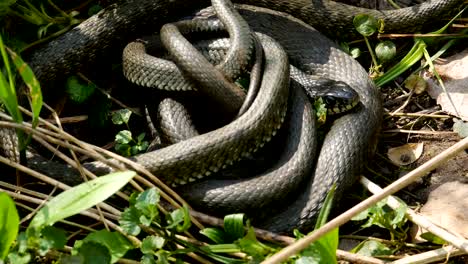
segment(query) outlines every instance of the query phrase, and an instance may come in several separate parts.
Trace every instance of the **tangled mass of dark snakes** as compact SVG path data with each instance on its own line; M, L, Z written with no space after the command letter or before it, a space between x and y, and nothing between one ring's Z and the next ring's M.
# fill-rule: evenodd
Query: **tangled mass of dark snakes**
M105 8L70 31L36 50L27 60L47 94L60 91L48 89L46 84L62 80L66 76L90 67L107 56L124 56L123 66L126 77L139 85L156 89L177 90L194 90L213 101L213 110L224 112L228 120L222 126L201 134L192 125L183 105L169 97L159 103L163 130L173 138L173 144L131 158L168 184L177 187L179 194L198 210L219 215L242 211L252 218L255 226L278 232L289 232L294 229L310 230L329 190L335 185L340 195L354 183L375 150L382 116L382 108L379 92L362 67L326 36L355 35L352 22L354 16L363 12L385 21L385 31L398 33L416 31L460 6L464 0L432 0L416 6L388 11L368 10L326 0L248 0L232 1L238 4L251 4L234 6L228 1L213 0L211 9L198 11L210 5L206 0L122 0ZM329 85L350 87L359 97L358 105L334 120L322 143L318 143L314 111L310 99ZM226 168L235 167L240 160L249 159L269 144L274 144L278 153L266 169L234 178L224 178L220 176ZM163 49L161 59L146 53L146 41L141 37L156 33L158 47ZM233 82L241 76L250 73L250 87L247 93ZM98 163L87 163L82 165L91 171L110 172L110 168ZM66 174L70 168L65 166L57 172L50 167L48 173ZM118 54L107 54L117 49Z

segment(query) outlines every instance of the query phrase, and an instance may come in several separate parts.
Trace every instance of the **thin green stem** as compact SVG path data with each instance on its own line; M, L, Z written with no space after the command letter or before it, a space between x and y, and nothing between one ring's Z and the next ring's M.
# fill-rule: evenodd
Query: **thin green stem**
M40 11L33 5L28 1L30 0L23 0L29 8L29 11L33 13L34 13L40 17L44 20L50 23L53 23L53 19L50 17L45 15Z
M367 37L365 36L364 35L364 39L370 54L372 59L373 65L374 63L374 67L373 67L376 72L378 72L379 66L378 62L377 61L376 56L373 50Z
M25 47L20 50L19 53L21 53L39 44L46 42L63 34L70 30L73 27L70 25L46 37L33 42L29 44Z
M396 9L400 9L401 7L392 0L387 0L387 1L392 7Z

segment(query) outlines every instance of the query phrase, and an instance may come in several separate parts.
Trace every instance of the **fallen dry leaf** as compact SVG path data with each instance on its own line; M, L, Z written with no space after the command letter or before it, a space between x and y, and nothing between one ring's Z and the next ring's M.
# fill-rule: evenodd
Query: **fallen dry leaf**
M433 64L444 82L447 92L455 105L453 106L448 97L448 96L439 85L438 81L434 78L430 78L434 75L426 71L423 74L424 79L426 79L428 86L427 91L432 98L437 99L437 103L441 106L443 110L468 122L468 70L468 49L457 54L447 58L440 62L439 60Z
M453 182L448 182L441 185L430 193L427 203L420 209L420 214L428 218L431 222L465 238L468 238L468 185L457 181ZM428 231L426 231L419 227L413 230L412 235L414 242L425 242L419 235Z
M387 153L387 156L393 164L399 166L403 166L408 165L414 162L422 155L423 149L423 143L409 143L395 148L390 148Z

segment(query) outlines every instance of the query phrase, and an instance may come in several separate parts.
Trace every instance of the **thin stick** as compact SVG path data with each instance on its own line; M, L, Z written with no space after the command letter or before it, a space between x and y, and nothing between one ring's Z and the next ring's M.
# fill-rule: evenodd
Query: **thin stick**
M457 132L445 131L432 131L418 130L414 130L396 129L392 129L383 131L381 132L385 133L400 133L419 134L438 135L454 135L458 134Z

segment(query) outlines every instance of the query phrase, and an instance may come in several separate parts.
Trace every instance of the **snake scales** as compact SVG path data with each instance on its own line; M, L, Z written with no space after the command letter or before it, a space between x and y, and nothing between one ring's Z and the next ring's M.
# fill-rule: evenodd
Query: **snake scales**
M356 111L340 118L333 124L325 139L316 164L311 182L288 209L260 224L273 231L288 231L295 227L308 228L326 193L334 182L342 183L339 189L349 185L360 172L375 147L375 137L380 123L381 107L378 93L367 77L366 73L358 63L342 52L330 41L310 27L283 15L273 17L268 10L248 10L243 13L255 31L265 31L268 26L270 31L264 33L273 36L287 51L291 64L307 72L346 82L359 93L361 102L360 108ZM118 45L134 38L136 33L141 34L142 28L161 24L174 19L174 15L183 16L189 14L196 8L206 5L206 1L181 1L127 0L111 6L86 21L71 31L34 53L29 61L39 80L49 82L77 70L85 68L106 53L107 48ZM292 14L326 33L341 32L351 32L353 15L365 12L360 9L327 1L308 1L304 0L284 1L262 0L264 1L234 1L262 6ZM206 160L206 152L200 153L200 146L192 143L211 137L202 135L196 140L183 142L155 152L142 155L136 159L159 176L189 173L181 160L197 161L197 167ZM440 17L444 10L456 7L463 1L457 0L431 1L416 7L384 12L375 11L369 12L374 16L386 19L386 30L402 32L416 29L436 17ZM265 107L258 109L252 108L251 115L242 115L243 121L252 121L248 124L257 124L255 111L262 111L264 118L282 118L281 114L269 117L275 111L268 106L286 104L286 93L279 86L270 90L261 88L258 97L264 96L273 100L267 103L259 99L256 107ZM223 128L233 135L250 132L251 138L275 129L264 125L244 131L240 126L249 122L238 122ZM230 148L234 143L226 143L222 137L213 147L221 150ZM307 39L310 50L304 50L302 46ZM305 110L300 118L308 118ZM258 13L267 13L259 19ZM263 83L272 80L264 77ZM277 77L286 69L279 70ZM273 24L271 19L279 20ZM323 21L329 21L325 24L319 24ZM275 187L274 181L269 187ZM202 184L197 189L201 191Z

